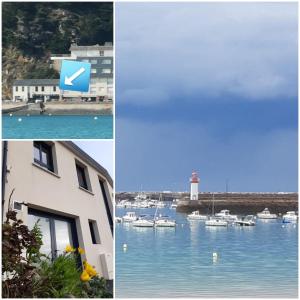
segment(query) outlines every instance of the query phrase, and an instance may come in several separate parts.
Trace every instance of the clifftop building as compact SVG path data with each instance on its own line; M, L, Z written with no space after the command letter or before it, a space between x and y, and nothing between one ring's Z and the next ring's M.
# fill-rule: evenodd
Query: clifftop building
M13 85L13 101L25 101L23 102L39 100L47 101L56 100L69 100L94 101L99 102L103 101L108 102L113 101L113 91L114 87L113 78L113 45L110 43L105 43L104 45L80 46L72 44L70 48L70 54L54 54L50 57L53 64L49 65L60 73L61 61L64 60L71 60L91 63L91 78L89 91L85 93L73 91L59 90L59 79L28 79L16 80Z

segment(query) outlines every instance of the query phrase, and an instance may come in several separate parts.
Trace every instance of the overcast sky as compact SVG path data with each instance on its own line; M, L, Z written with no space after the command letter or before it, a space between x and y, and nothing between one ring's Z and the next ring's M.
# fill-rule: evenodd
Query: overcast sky
M113 141L108 140L90 141L78 141L80 140L74 141L77 146L78 146L96 161L107 170L112 178L114 178L114 162L113 145Z
M199 172L201 180L200 191L224 191L228 179L230 191L297 191L297 92L297 3L116 3L116 190L188 190L190 173L194 170Z

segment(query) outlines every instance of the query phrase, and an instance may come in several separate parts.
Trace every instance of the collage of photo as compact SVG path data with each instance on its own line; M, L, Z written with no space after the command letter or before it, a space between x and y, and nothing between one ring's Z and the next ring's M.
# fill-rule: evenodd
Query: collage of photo
M2 298L220 298L299 298L298 226L298 1L281 2L245 1L165 1L64 1L1 1L2 43L1 51L2 105L1 189L2 195Z

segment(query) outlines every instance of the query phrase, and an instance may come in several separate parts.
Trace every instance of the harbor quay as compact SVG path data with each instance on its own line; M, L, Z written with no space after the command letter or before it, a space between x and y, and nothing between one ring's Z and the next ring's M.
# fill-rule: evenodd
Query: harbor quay
M173 201L177 203L176 211L183 213L190 213L193 211L197 210L202 214L212 214L212 206L214 202L214 211L217 212L227 208L231 213L244 215L251 214L255 214L267 207L271 211L277 214L283 214L289 211L298 211L298 193L278 192L280 193L236 192L201 192L197 195L199 200L190 200L190 193L186 192L148 192L146 195L148 199L154 199L168 202ZM134 199L140 192L120 192L116 194L116 201L119 202L122 200L134 201Z

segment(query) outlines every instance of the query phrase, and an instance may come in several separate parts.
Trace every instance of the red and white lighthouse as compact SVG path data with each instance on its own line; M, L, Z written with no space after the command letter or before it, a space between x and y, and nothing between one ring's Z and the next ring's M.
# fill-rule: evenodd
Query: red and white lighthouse
M198 173L194 171L193 173L192 171L192 177L190 178L191 188L190 196L190 200L198 200L198 187L200 180L197 174Z

